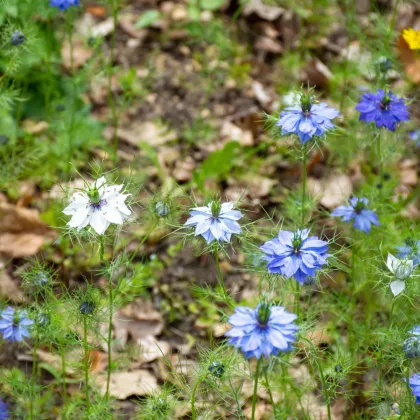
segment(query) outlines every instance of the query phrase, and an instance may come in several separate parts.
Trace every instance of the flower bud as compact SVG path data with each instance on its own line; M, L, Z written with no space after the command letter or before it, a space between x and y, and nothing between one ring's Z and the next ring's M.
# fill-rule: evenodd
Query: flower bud
M82 302L79 308L81 314L85 315L89 315L93 313L95 309L95 305L94 302L90 301L85 301L83 302Z
M25 36L23 32L19 30L15 31L14 31L11 37L10 41L12 45L17 46L22 45L25 40Z
M225 371L225 367L223 363L216 361L215 361L211 363L208 368L209 373L218 378L220 378L224 375Z

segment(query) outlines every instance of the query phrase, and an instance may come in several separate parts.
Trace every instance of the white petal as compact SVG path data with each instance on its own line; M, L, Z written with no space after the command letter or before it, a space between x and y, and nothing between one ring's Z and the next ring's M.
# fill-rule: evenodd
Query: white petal
M401 261L390 253L388 253L387 261L386 264L389 270L394 274L396 270L401 262Z
M391 290L394 295L395 296L399 295L405 288L405 282L400 280L396 280L392 282L391 281L390 286Z
M87 219L89 214L89 210L88 208L84 208L74 213L71 219L67 224L68 226L73 228L77 227L77 228L84 224L85 220Z
M102 210L104 216L109 222L117 224L122 224L123 222L123 218L121 214L115 207L109 206L105 206Z
M110 224L110 223L104 216L101 211L97 211L93 213L91 217L90 224L95 231L100 235L102 235L106 230Z

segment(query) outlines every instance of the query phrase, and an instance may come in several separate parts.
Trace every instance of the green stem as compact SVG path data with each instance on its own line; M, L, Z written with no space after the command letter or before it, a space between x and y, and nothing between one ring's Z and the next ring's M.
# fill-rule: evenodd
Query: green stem
M379 171L380 181L378 182L382 183L383 181L383 177L384 173L382 156L381 145L381 141L383 133L385 133L383 130L382 133L378 136L377 143L377 156L379 163ZM381 190L382 192L382 187Z
M104 240L102 234L100 237L99 249L100 253L100 260L102 264L104 261Z
M300 284L296 279L296 283L295 300L295 312L298 317L300 316Z
M87 317L85 314L84 319L84 333L83 337L84 355L84 363L85 385L85 396L87 408L91 407L90 406L89 391L89 356L88 352L87 333Z
M305 222L305 209L306 191L307 169L307 143L305 143L302 147L302 159L303 163L302 164L302 202L301 215L302 219L301 222L302 228L304 228Z
M257 396L258 383L259 377L261 364L262 362L262 358L259 358L256 367L254 385L252 400L252 413L251 420L255 420L255 415Z
M61 374L62 378L62 393L63 405L66 405L67 399L67 395L66 376L66 365L65 354L65 350L64 346L61 346L61 354L62 370Z
M311 348L312 351L314 355L314 361L319 373L322 385L323 395L324 393L324 398L326 401L327 406L328 420L331 420L331 416L330 399L329 392L322 367L318 359L317 350L313 344L309 339L303 338L303 340L307 342Z
M113 67L115 59L116 39L116 33L118 22L118 15L119 7L118 0L115 2L112 0L112 8L113 28L111 42L110 55L108 67L108 81L107 85L108 95L108 100L109 106L111 110L113 132L112 136L113 154L113 162L115 166L117 163L118 139L117 130L118 132L118 120L117 109L116 105L112 91L112 83Z
M74 64L74 57L73 34L73 24L71 14L70 12L67 16L67 26L69 42L70 54L70 73L72 81L72 96L71 100L70 121L68 133L68 145L67 168L67 173L70 178L71 164L73 153L73 135L75 118L76 92L76 83L74 79L74 71L75 73Z
M227 302L230 306L230 301L229 296L226 289L223 278L223 274L220 266L219 257L217 249L214 252L215 256L215 260L218 274L218 283L220 288L221 288L225 302Z
M151 230L145 235L140 243L128 261L128 264L130 264L133 260L142 246L147 240L153 232L157 226L158 222L154 223Z
M276 410L275 403L273 397L272 391L270 385L267 372L267 369L264 369L264 376L266 384L266 388L269 394L270 402L272 406L274 418L276 418Z
M236 414L239 419L243 419L244 417L244 415L242 411L242 408L239 396L242 385L237 390L233 385L231 379L229 379L229 384L232 390L234 397L234 401L235 399L237 413Z
M193 388L191 398L191 408L192 418L193 420L197 419L197 413L195 405L196 399L196 395L200 382L201 381L197 380Z
M397 0L395 3L393 10L391 19L390 24L389 30L390 36L392 36L392 32L394 31L396 16L397 11L400 1L401 0Z
M112 365L112 328L113 306L113 301L112 278L112 274L109 277L109 291L108 289L109 297L109 304L108 333L107 345L108 355L107 380L106 390L106 394L107 400L109 397L109 392L111 375Z
M31 390L30 403L30 417L29 415L30 420L34 419L34 402L36 398L35 397L35 390L36 382L35 384L37 373L37 352L39 344L38 335L37 331L34 338L33 353L33 362L32 366L31 383Z

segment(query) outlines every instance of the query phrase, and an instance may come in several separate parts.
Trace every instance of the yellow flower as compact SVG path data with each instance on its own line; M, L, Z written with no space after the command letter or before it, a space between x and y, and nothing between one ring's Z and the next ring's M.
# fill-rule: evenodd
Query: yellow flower
M412 50L416 50L420 49L420 32L419 30L415 30L411 28L407 28L409 29L404 29L402 35L404 39L407 43L410 49Z

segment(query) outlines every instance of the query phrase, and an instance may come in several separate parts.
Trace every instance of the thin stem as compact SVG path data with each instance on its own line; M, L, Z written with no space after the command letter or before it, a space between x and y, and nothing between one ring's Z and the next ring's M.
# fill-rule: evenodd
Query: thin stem
M229 301L229 297L225 286L223 278L223 274L220 266L219 257L217 249L216 249L214 253L215 255L215 259L218 275L218 283L220 287L222 290L224 298L227 301Z
M296 283L295 300L295 312L298 317L300 316L300 284L296 279Z
M145 235L140 243L128 261L128 264L130 264L133 260L142 246L147 240L153 232L157 226L158 222L154 223L151 230Z
M61 358L62 370L61 374L62 378L62 393L63 405L65 405L67 401L67 395L66 376L66 368L65 351L64 346L61 346Z
M109 305L108 312L109 310L108 327L108 337L107 342L108 360L107 375L106 398L109 399L109 392L111 375L112 365L112 329L113 307L113 302L112 275L109 275L108 291L109 297Z
M257 396L258 381L259 379L260 369L262 361L262 358L260 358L257 363L256 368L255 374L254 385L252 400L252 413L251 420L255 420L255 415Z
M274 418L276 418L276 410L275 403L273 397L272 391L270 385L267 372L267 369L264 369L264 376L266 384L266 388L269 394L270 402L272 406Z
M244 413L243 415L241 403L239 397L240 389L242 388L242 384L237 391L233 385L231 379L229 379L229 384L231 388L234 395L234 399L236 403L236 405L237 415L239 419L243 419L244 417Z
M302 164L302 202L301 215L302 219L301 222L302 228L304 227L305 223L305 210L306 190L307 168L307 143L304 143L302 147L302 159L303 163Z
M395 3L393 10L391 19L390 24L389 31L391 37L394 30L395 25L396 17L397 10L400 2L400 0L397 0Z
M88 352L87 333L87 316L84 316L84 333L83 337L84 353L84 362L85 384L85 394L86 404L89 409L90 404L89 393L89 356Z
M382 133L378 136L377 141L377 156L379 163L379 167L380 183L384 182L383 181L383 175L384 173L382 156L381 145L381 141L384 131L382 131Z
M319 361L317 355L317 350L313 344L309 339L303 338L303 340L307 342L311 348L312 351L314 355L314 361L319 373L322 385L323 395L324 393L324 398L326 401L327 406L328 420L331 420L331 416L330 399L328 387L326 381L322 367L322 366Z
M34 412L35 390L35 386L36 386L35 382L37 374L37 352L39 344L38 333L36 332L34 340L33 351L33 362L32 366L31 383L31 388L30 409L30 415L29 417L31 420L34 419Z
M191 410L192 418L193 420L197 419L197 413L195 405L196 399L196 395L200 382L201 381L197 380L194 385L192 392L191 399Z
M104 261L104 240L102 234L100 237L99 249L100 253L100 260L102 264Z
M111 42L109 63L108 66L108 81L107 85L108 95L108 101L111 111L113 132L112 136L113 152L113 161L115 166L117 163L118 139L117 130L118 132L118 120L117 109L116 105L112 91L112 83L113 67L115 58L116 40L116 33L118 21L118 15L119 7L118 0L116 2L113 0L112 3L112 8L113 28Z

